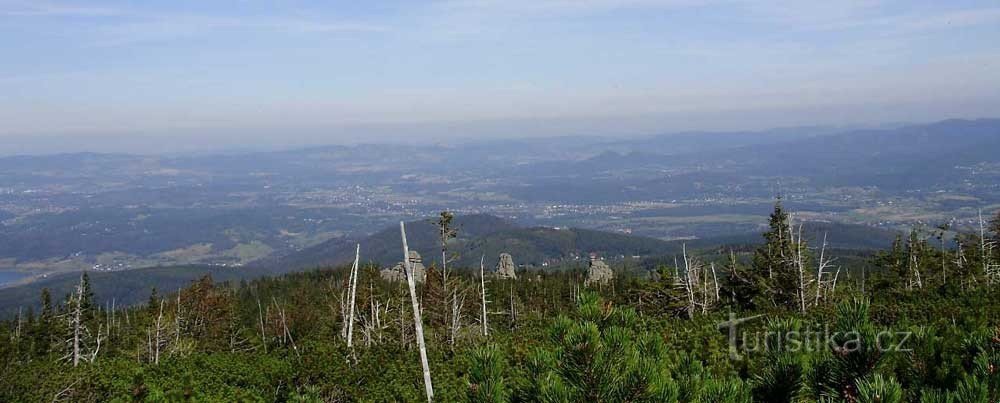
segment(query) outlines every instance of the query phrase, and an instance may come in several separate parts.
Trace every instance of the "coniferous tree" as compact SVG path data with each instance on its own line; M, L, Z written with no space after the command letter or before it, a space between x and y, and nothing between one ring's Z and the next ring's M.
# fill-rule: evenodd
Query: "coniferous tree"
M890 289L904 283L907 274L906 270L907 254L903 239L901 234L897 234L889 250L877 253L873 260L874 265L881 269L882 274L874 284L875 290L881 290Z
M426 268L426 273L422 291L422 309L424 312L424 321L430 325L435 326L441 326L447 323L447 296L445 292L442 272L433 264Z
M792 229L789 224L789 217L782 205L780 197L775 204L774 209L769 218L769 230L764 233L765 244L755 250L752 263L755 275L765 279L766 289L769 298L774 305L792 307L796 306L798 283L797 271L794 265L794 250Z
M34 352L36 356L43 356L49 353L53 341L54 313L52 304L51 295L48 288L43 288L41 294L41 311L36 325L36 329L34 333Z
M442 211L438 219L435 223L438 227L438 232L441 250L441 262L440 279L436 280L440 282L441 286L441 292L443 296L439 301L435 301L435 305L440 304L441 309L440 316L442 323L449 323L452 321L451 314L451 305L457 302L456 297L454 280L449 278L448 263L452 258L448 254L448 242L457 236L457 231L451 226L455 215L448 211ZM428 278L427 283L429 284L432 280Z
M156 317L159 307L160 302L160 298L155 287L151 288L150 296L146 305L146 312L148 318L152 318Z
M84 321L88 322L94 319L96 312L96 307L94 303L94 294L89 279L88 272L84 271L81 277L81 288L82 290L79 302Z

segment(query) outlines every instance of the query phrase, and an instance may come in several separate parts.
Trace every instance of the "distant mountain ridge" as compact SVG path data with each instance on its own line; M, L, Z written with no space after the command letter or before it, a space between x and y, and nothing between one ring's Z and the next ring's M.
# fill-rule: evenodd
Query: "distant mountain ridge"
M965 120L953 119L924 125L913 125L887 130L865 130L806 138L784 143L779 148L760 145L749 146L735 151L742 159L741 163L762 174L781 174L790 170L824 181L840 184L865 184L896 187L911 187L917 184L927 185L954 177L956 167L986 162L1000 162L1000 119ZM918 179L918 183L908 179Z

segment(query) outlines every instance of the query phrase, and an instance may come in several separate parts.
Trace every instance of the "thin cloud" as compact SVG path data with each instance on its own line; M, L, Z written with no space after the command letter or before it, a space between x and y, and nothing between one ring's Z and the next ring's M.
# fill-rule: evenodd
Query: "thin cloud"
M384 25L349 21L328 21L278 17L267 17L243 18L188 15L163 15L151 18L137 18L127 22L107 25L98 30L98 37L91 45L99 47L112 47L151 42L159 42L192 37L227 31L258 31L311 34L336 33L376 33L389 31L389 27Z
M31 1L33 2L0 2L0 15L15 17L103 17L120 15L121 11L117 9L105 7L83 6L56 3Z
M704 0L453 0L443 2L438 4L438 8L463 11L504 12L519 14L538 13L592 12L631 8L674 8L699 6L718 1Z
M900 18L897 23L900 29L913 32L968 27L995 23L1000 21L1000 8L986 9L962 10L945 13L937 15L923 16L909 16Z

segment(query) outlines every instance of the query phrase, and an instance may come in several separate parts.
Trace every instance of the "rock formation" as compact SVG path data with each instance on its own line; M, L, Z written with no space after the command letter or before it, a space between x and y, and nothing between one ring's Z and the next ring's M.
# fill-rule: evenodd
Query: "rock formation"
M515 270L516 267L510 254L506 253L501 253L499 256L499 260L495 269L495 275L500 279L516 279L517 277Z
M414 250L409 250L409 258L414 277L414 281L418 283L424 282L426 277L426 269L422 263L422 258L418 252ZM399 262L394 267L380 270L380 274L383 279L389 281L406 281L405 269L404 262Z
M614 277L614 273L606 263L595 256L591 256L588 267L587 278L585 282L585 286L590 286L595 284L602 285L611 281Z

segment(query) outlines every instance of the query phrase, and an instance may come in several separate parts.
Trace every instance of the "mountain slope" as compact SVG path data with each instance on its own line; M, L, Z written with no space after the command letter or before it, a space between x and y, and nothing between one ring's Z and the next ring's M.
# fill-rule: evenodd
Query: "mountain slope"
M712 249L746 248L761 242L760 234L750 233L717 238L667 241L652 238L578 228L558 229L542 227L521 228L497 217L486 215L457 216L454 221L460 235L449 247L458 257L450 266L458 268L476 268L484 256L488 270L494 266L500 253L510 253L516 264L539 267L544 263L583 263L590 252L613 259L621 256L639 256L650 261L679 254L684 244L690 253L708 252ZM215 281L236 281L280 274L311 268L335 266L347 263L354 257L355 241L340 240L328 242L297 254L255 265L236 268L213 266L182 266L158 267L110 272L90 272L92 286L100 304L110 303L113 298L118 305L129 305L145 301L152 287L167 292L178 289L205 275L211 275ZM818 247L824 234L828 235L830 248L857 250L888 247L896 234L889 231L858 225L815 222L806 222L802 231L812 247ZM0 292L0 318L9 317L17 312L18 307L37 307L40 290L48 287L57 301L70 292L79 279L79 273L64 273L21 286L5 288ZM398 226L391 226L361 240L363 260L391 266L402 256ZM429 219L407 223L408 244L423 255L427 266L441 261L436 226Z
M806 175L816 181L844 185L873 185L896 188L921 187L953 180L966 172L959 167L986 162L1000 162L1000 119L979 119L975 120L948 120L929 124L907 126L890 130L863 130L808 138L772 145L756 145L735 150L727 155L755 173L769 175Z
M494 263L500 253L510 253L518 264L539 265L545 262L575 260L593 252L605 257L666 255L680 253L682 244L687 243L690 248L701 248L735 244L757 244L760 239L759 234L741 234L718 238L676 241L667 241L654 238L578 228L519 227L503 219L488 215L457 216L454 221L458 231L458 237L449 243L449 252L458 256L452 265L456 267L477 267L482 256ZM391 226L363 239L344 239L332 240L290 255L256 264L277 271L290 271L299 269L344 264L354 259L355 245L360 243L362 260L390 266L401 260L402 253L398 226ZM895 237L895 232L859 225L817 222L806 222L803 230L805 237L815 244L821 241L823 234L828 234L831 247L850 249L886 248ZM425 265L440 262L440 248L437 228L432 218L406 223L408 246L422 255Z
M336 239L324 242L295 253L278 258L259 262L255 266L281 267L285 270L334 265L353 260L356 245L360 243L362 258L366 261L372 261L387 265L400 261L402 256L400 235L398 226L390 226L369 236L359 239ZM465 240L482 236L495 232L515 228L513 224L501 218L489 215L478 214L454 217L453 226L457 230L458 238L452 242L460 243ZM429 261L440 254L438 230L433 218L423 220L413 221L406 223L408 246L417 251Z
M96 298L96 303L103 306L114 301L117 306L127 306L147 301L153 287L162 295L175 291L206 275L210 275L216 282L235 281L259 277L270 274L264 270L242 268L238 269L213 266L175 266L171 267L158 267L110 272L88 272L92 289ZM16 314L18 308L38 308L40 304L40 293L43 288L49 288L54 303L60 303L72 292L79 281L80 272L53 275L29 284L7 288L0 290L0 319Z
M459 256L453 265L470 267L478 266L480 257L495 260L501 252L511 253L518 264L539 264L548 260L559 260L582 256L592 252L607 256L664 254L679 251L679 243L643 237L583 229L524 228L518 227L503 219L488 215L457 216L454 221L459 237L450 242L449 251ZM280 267L286 270L342 264L353 259L356 244L360 243L362 259L385 265L391 265L401 260L401 246L398 226L391 226L361 240L340 239L329 241L294 254L259 264L263 266ZM407 238L410 249L418 251L423 257L426 265L440 262L440 247L437 228L432 219L407 222Z

